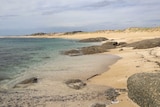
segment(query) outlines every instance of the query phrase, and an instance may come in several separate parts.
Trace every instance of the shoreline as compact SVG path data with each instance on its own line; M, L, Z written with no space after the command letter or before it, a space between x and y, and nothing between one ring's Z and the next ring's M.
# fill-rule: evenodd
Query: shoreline
M1 104L5 106L9 104L12 104L13 106L20 105L22 106L22 104L29 106L33 106L44 105L47 107L52 107L53 105L57 107L62 107L62 105L65 105L65 107L75 107L73 106L81 107L85 105L86 106L90 106L95 103L100 103L108 105L111 105L111 101L110 100L106 100L105 91L111 88L109 86L99 85L95 85L91 83L88 82L87 78L91 78L90 77L92 73L90 72L92 71L84 73L77 74L79 75L75 78L73 75L68 78L69 79L64 80L53 80L49 78L39 78L39 82L34 84L17 85L19 86L17 87L12 89L6 90L3 91L3 90L0 91L0 95L2 99L5 99ZM79 90L72 89L68 87L67 86L65 83L66 80L71 79L73 79L73 76L76 80L78 76L80 80L81 78L84 82L86 82L87 86ZM110 66L118 60L117 57L113 56L111 57L115 57L116 60L109 62L108 63L107 69L109 69ZM99 56L99 55L103 56L107 54L102 55L103 54L98 54L96 55L91 55L92 57ZM86 79L82 79L83 75L85 76L90 75L90 76L86 77ZM102 74L102 71L98 70L99 74L101 72ZM90 57L86 55L85 57ZM11 100L12 98L13 102L9 100ZM109 60L111 59L113 58L109 58ZM61 74L61 76L65 76L63 75ZM93 74L95 75L94 71ZM72 71L71 75L73 73ZM29 105L27 105L28 102ZM47 102L42 102L45 101Z
M94 91L93 86L94 88L98 87L97 89L103 91L109 87L124 89L127 89L127 81L128 77L132 75L132 74L144 72L153 72L160 71L159 67L155 62L157 58L153 55L155 54L160 55L160 53L158 53L160 50L159 48L141 49L141 50L129 48L127 47L122 48L120 47L121 48L112 49L108 52L102 53L103 54L107 54L116 55L122 58L117 61L117 62L109 66L109 69L107 70L103 73L99 75L95 76L87 81L85 82L90 85L89 86L93 87L91 88L88 87L79 91L81 93L85 92L87 90ZM109 39L113 39L119 42L124 42L131 43L137 41L143 40L145 39L158 38L160 34L160 32L142 32L114 33L105 33L101 32L103 33L82 34L70 35L58 36L58 38L76 39L80 39L98 37L105 37ZM139 106L128 98L127 92L122 92L120 96L118 97L119 103L115 104L109 105L109 107L135 107L139 107ZM74 106L76 105L73 104L79 104L75 106L83 107L80 104L81 103L85 101L80 102L75 101L74 103L70 103L64 104L65 103L60 104L56 101L56 107L61 107L62 105L66 107L70 107L66 104ZM63 90L59 90L59 92L64 94L64 90L70 92L68 93L73 93L73 90L66 88L63 84L58 87ZM43 82L48 84L45 86L50 86L51 81L47 80L43 81ZM53 102L52 104L48 104L47 107L49 107L53 106ZM30 87L31 89L35 90L35 89L34 85ZM49 88L50 92L54 88ZM47 93L43 92L42 92L44 96ZM92 102L88 102L86 105L90 104ZM55 84L59 84L57 80ZM153 54L149 53L153 52ZM40 86L39 89L42 88ZM45 89L47 87L43 87ZM45 37L46 36L42 37L45 38ZM52 37L55 38L55 37L56 36ZM123 49L122 50L122 51L119 50ZM119 34L118 36L116 35Z

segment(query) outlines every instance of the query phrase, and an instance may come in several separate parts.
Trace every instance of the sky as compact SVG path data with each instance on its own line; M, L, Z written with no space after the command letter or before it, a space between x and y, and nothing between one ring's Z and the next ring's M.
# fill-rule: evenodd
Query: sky
M160 0L87 0L32 0L0 0L0 35L21 35L34 33L39 32L47 32L45 33L54 32L58 32L79 31L91 31L109 29L122 29L130 27L151 27L160 26Z

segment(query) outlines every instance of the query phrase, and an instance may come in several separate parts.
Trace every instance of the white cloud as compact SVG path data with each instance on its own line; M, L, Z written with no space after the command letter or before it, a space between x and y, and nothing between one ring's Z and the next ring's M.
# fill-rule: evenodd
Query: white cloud
M1 0L0 7L0 29L16 29L41 28L62 27L64 30L64 27L76 27L85 29L95 29L116 28L120 28L136 26L151 26L155 24L160 25L160 10L160 1L158 0L102 0L94 0L90 1L82 0L29 0L31 1L25 0Z

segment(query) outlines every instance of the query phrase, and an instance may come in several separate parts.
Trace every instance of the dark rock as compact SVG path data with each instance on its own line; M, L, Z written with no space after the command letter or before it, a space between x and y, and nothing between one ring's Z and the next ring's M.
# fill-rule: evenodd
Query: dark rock
M113 88L108 89L106 92L105 90L105 95L107 99L108 100L115 101L118 96L120 95L119 92L118 92Z
M102 48L107 49L112 49L116 48L117 45L118 47L118 42L105 42L107 43L103 43L101 46Z
M89 47L84 47L81 49L83 54L85 55L88 54L92 54L106 52L107 50L106 49L100 46L91 46Z
M160 47L160 38L157 38L153 39L149 39L136 42L124 45L127 47L133 47L135 49L145 49L149 48Z
M97 104L94 104L90 107L106 107L106 104L105 104L95 103Z
M98 53L107 52L107 50L106 49L101 47L102 46L90 46L88 47L84 47L78 50L76 49L63 52L61 53L65 55L76 56L85 55Z
M127 44L126 42L119 42L118 44L119 46L123 46Z
M85 84L82 80L78 79L71 79L65 82L65 84L69 87L73 89L79 90L80 89L84 88L86 86L86 82Z
M117 47L119 45L118 42L108 42L104 43L102 45L98 46L94 46L84 47L80 49L71 50L63 52L61 53L65 55L75 56L84 55L93 54L107 52L109 48L110 49L113 49Z
M38 78L34 77L27 79L19 83L20 84L26 84L33 83L37 83L38 82Z
M79 42L100 42L108 40L107 38L102 37L99 37L95 38L91 38L79 40Z
M13 88L25 88L34 83L37 83L38 82L38 78L34 77L28 79L26 79L14 85Z
M81 51L82 50L74 49L73 50L69 50L61 53L65 55L75 56L79 56L83 54Z
M128 94L129 98L130 98L135 102L142 107L160 107L160 73L137 73L139 74L135 74L129 77L127 83L128 90Z

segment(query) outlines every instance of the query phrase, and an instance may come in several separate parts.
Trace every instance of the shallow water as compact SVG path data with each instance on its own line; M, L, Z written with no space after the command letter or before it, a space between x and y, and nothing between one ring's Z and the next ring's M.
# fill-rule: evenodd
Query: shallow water
M64 55L60 55L61 51L88 46L93 45L93 42L92 44L86 43L80 43L75 40L57 39L52 39L24 38L1 38L0 41L0 78L1 84L5 84L12 85L23 79L33 76L35 76L41 78L49 78L55 80L63 80L69 78L77 78L79 77L77 76L85 74L84 75L85 80L88 76L91 76L95 74L100 71L105 71L108 67L108 65L115 62L118 58L118 57L111 55L88 55L73 57L66 56ZM87 76L84 72L88 72Z

